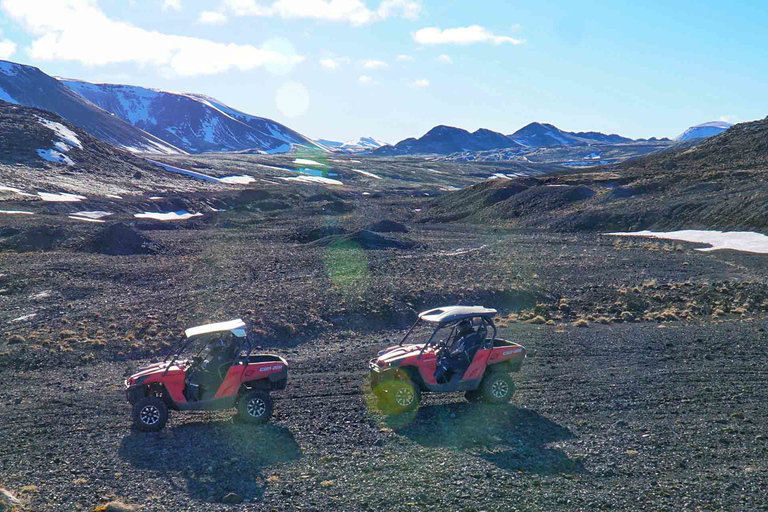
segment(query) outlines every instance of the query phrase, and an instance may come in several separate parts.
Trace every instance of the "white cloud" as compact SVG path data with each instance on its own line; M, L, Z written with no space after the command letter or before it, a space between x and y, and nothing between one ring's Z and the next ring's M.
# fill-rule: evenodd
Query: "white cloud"
M334 59L330 58L320 59L319 63L321 66L327 69L333 70L338 69L339 65L340 65L338 61Z
M363 75L359 77L358 82L362 84L372 84L374 83L374 79L370 76L366 75Z
M202 24L211 25L224 25L227 21L227 17L219 12L209 11L202 11L199 16L198 22Z
M360 0L275 0L268 6L254 0L224 0L224 4L235 16L275 16L287 19L306 18L337 22L346 22L355 25L363 25L383 20L392 17L403 17L409 19L417 19L421 11L421 0L382 0L376 10L371 10Z
M428 79L420 79L413 82L412 86L415 87L420 88L424 88L429 87L430 83Z
M288 82L280 87L276 93L276 105L279 111L287 117L291 118L298 117L305 114L309 108L310 102L309 92L302 84L295 82Z
M21 24L26 31L36 37L26 51L32 59L43 61L76 61L88 66L101 66L113 63L132 63L158 67L163 74L187 76L213 74L234 70L248 70L263 66L268 69L285 69L305 60L294 52L277 50L268 43L259 47L248 45L226 44L192 37L171 35L143 29L127 23L110 19L101 11L96 0L58 0L51 2L44 0L0 0L0 6L9 18Z
M452 60L449 56L445 54L441 54L437 59L437 61L443 63L448 64L452 64Z
M438 27L429 27L421 29L413 34L413 39L418 43L426 45L435 44L455 44L462 45L480 43L491 43L495 45L506 43L517 45L524 43L524 40L514 38L507 36L497 36L487 29L477 25L466 27L452 28L443 30Z
M377 60L368 60L364 62L364 67L367 69L385 69L389 67L387 63L383 61Z
M182 7L182 3L181 0L164 0L162 8L165 11L171 10L180 11Z
M0 59L8 59L16 52L17 44L9 39L0 39ZM0 30L0 35L2 35L2 30Z
M396 57L397 62L410 62L414 61L414 58L410 55L405 54L401 54Z

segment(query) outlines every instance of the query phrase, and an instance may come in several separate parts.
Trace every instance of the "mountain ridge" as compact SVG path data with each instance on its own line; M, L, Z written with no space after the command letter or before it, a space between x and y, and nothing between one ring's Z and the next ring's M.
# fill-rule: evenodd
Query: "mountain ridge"
M194 93L180 93L151 88L121 84L93 83L77 79L59 78L60 82L85 99L125 121L153 135L190 153L200 153L216 151L224 152L250 150L257 150L268 154L288 152L294 147L299 146L325 151L323 147L288 127L270 119L245 113L207 95Z
M54 78L46 74L37 67L0 60L0 99L19 105L37 108L56 113L74 125L105 141L133 152L148 152L164 154L183 154L184 151L112 115L107 111L84 99Z

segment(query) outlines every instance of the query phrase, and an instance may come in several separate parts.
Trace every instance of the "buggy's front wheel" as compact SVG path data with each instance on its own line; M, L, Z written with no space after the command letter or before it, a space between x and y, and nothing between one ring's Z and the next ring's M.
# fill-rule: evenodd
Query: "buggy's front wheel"
M386 414L399 414L416 410L420 402L420 389L409 379L391 379L380 383L375 393L379 399L379 409Z
M133 409L133 422L135 427L141 431L150 432L155 432L164 428L168 418L168 411L166 403L161 397L150 396L142 398L135 402Z

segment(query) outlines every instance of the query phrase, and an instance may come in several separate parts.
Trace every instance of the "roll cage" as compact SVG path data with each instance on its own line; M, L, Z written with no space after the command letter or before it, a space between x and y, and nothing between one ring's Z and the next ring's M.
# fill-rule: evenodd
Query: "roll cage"
M197 356L204 350L210 340L225 333L231 333L235 340L235 355L231 363L234 364L241 360L247 361L250 353L253 348L247 336L245 335L244 324L241 319L232 321L191 328L184 332L188 335L177 340L169 349L162 363L170 361L165 369L164 376L176 361L179 355L186 351L189 347L196 343L203 342L196 355Z
M462 320L480 318L483 323L491 328L491 346L496 339L497 331L492 317L496 315L496 310L472 307L463 308L455 307L457 311L446 311L451 308L445 308L441 310L431 310L420 314L419 317L407 332L401 341L398 346L402 346L410 336L418 325L424 322L437 324L435 328L427 342L426 342L416 358L421 358L421 356L428 347L435 344L435 339L438 332L447 327L451 328L449 335L441 341L447 345L449 341L453 338L457 326Z

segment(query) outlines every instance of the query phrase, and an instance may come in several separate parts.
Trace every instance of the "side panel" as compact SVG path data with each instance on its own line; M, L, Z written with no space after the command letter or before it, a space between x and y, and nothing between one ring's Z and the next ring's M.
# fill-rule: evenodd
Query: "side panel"
M467 369L462 378L462 381L475 380L482 378L484 372L487 364L489 353L493 351L486 349L482 349L477 351L471 364Z
M406 364L418 367L419 373L424 383L429 386L432 385L438 385L434 376L437 364L437 354L430 348L423 353L420 359L414 356L406 360Z
M186 372L184 371L179 370L175 371L171 371L163 377L162 372L154 374L141 383L144 385L155 383L160 383L164 385L174 402L179 403L185 403L186 399L183 393L185 385L185 380Z
M252 363L244 367L245 370L243 376L242 382L248 382L267 378L271 375L283 372L287 372L288 366L283 360L278 362Z
M522 365L522 362L525 356L525 348L516 344L510 344L510 346L493 347L488 363L489 364L495 364L503 362L508 362L514 366L518 367Z
M248 367L244 365L232 365L229 369L214 398L220 398L237 394L245 369Z

